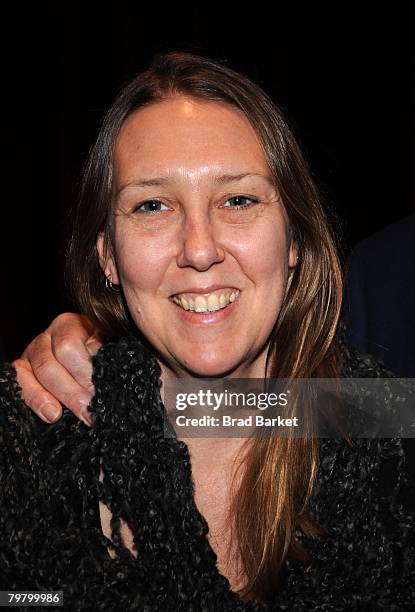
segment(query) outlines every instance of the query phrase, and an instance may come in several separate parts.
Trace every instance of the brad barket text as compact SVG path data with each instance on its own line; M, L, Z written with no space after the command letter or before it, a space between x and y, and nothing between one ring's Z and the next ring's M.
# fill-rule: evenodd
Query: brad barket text
M217 417L205 415L200 417L194 417L190 418L180 414L175 420L177 427L254 427L299 427L298 417L286 418L282 418L279 414L277 417L269 418L259 415L252 415L242 418L232 417L228 415L224 415Z

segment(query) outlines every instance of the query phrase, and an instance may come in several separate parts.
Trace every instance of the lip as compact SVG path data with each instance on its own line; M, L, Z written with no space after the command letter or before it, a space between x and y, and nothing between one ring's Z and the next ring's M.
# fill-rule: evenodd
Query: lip
M185 322L197 325L203 325L219 323L229 318L239 306L239 302L241 297L241 292L238 297L225 308L215 311L203 313L198 313L185 310L170 300L170 302L174 308L178 316Z
M236 290L240 290L239 288L232 285L214 284L216 285L212 285L205 287L195 287L185 288L178 292L172 295L171 298L181 294L186 293L207 294L220 289L226 289L228 288Z

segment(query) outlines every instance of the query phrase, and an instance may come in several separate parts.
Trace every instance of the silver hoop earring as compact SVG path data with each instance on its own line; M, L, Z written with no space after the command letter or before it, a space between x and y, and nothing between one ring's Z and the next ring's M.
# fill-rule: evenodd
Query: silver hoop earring
M110 278L111 277L105 277L105 286L107 291L115 293L120 293L121 291L121 286L112 282Z
M296 267L298 264L299 259L299 255L296 256L296 261L295 265L289 268L291 274L292 273L295 271Z

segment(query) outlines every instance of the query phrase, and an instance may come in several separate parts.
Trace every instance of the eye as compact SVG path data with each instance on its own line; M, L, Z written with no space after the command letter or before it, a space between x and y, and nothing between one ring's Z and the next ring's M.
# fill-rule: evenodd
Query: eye
M158 200L148 200L138 205L134 208L133 212L135 212L139 211L140 212L153 214L156 213L161 212L160 210L155 208L159 205L165 206L167 208L165 204ZM150 206L150 210L146 210L141 207L145 207L146 206Z
M224 206L224 207L236 209L247 208L253 205L259 201L255 198L253 198L241 195L237 195L230 198L228 198L227 202L229 202L233 200L247 200L251 202L252 203L244 204L237 204L233 206Z

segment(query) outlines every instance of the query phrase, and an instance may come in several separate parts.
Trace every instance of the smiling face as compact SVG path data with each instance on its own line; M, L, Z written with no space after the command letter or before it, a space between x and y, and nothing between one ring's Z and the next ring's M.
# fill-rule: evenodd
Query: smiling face
M267 342L281 307L287 283L288 267L296 264L296 246L288 243L288 219L256 133L242 112L223 103L207 102L181 95L136 111L125 121L117 138L114 155L115 200L113 206L114 253L105 253L103 235L99 237L97 245L103 270L113 282L121 284L132 319L160 354L163 375L263 377Z

